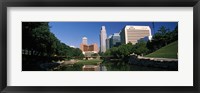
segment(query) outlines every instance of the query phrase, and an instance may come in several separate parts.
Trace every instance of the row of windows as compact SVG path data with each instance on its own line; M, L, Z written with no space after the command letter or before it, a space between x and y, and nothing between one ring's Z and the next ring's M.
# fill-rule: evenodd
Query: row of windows
M126 37L145 37L150 35L129 35Z
M131 35L149 35L149 33L129 33L129 32L126 34Z
M83 45L83 51L93 51L97 50L97 46L92 45L88 46L87 45Z
M150 31L148 30L138 30L128 29L127 31L139 32L146 31Z

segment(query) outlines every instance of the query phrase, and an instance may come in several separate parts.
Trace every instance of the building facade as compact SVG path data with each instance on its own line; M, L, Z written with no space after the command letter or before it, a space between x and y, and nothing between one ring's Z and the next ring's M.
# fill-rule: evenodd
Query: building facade
M118 33L114 33L111 38L110 41L110 48L114 47L118 47L121 43L121 41L120 34Z
M110 49L111 48L110 45L111 45L110 42L112 35L110 35L106 40L106 49Z
M83 54L88 53L86 52L98 53L98 45L96 43L89 45L88 45L81 43L80 48L81 49Z
M104 52L102 53L106 52L106 41L107 35L105 26L102 26L100 33L100 52Z
M135 44L139 41L138 40L144 39L143 38L145 39L148 38L148 40L151 40L152 39L151 30L149 26L132 26L128 25L124 27L120 32L121 45L122 44L126 44L130 42L133 44Z

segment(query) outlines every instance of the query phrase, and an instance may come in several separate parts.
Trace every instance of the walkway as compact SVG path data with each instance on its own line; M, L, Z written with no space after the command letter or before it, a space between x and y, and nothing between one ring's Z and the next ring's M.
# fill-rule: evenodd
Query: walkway
M178 61L178 59L168 58L154 58L148 57L138 56L138 59L147 59L155 61L166 61L167 62Z

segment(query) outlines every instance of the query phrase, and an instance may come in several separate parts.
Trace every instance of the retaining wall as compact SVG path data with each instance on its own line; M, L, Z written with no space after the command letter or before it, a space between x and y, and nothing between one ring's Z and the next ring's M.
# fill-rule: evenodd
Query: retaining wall
M178 70L178 59L163 58L155 58L143 57L135 55L131 55L129 61L130 64L139 65L151 67L165 68L174 70Z

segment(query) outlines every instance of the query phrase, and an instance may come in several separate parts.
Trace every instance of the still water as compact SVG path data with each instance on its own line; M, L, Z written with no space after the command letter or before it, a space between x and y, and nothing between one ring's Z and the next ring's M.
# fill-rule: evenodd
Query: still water
M136 65L126 64L119 64L107 63L103 65L107 68L107 71L178 71L175 69L169 69L163 68L149 67Z
M152 67L140 66L136 65L124 64L118 64L108 63L104 63L100 65L99 66L99 70L92 70L94 69L90 70L86 70L89 71L178 71L175 69L168 69L160 68ZM61 69L58 70L60 71L80 71L84 70L81 68L84 66L80 65L72 65L70 66L66 66Z

